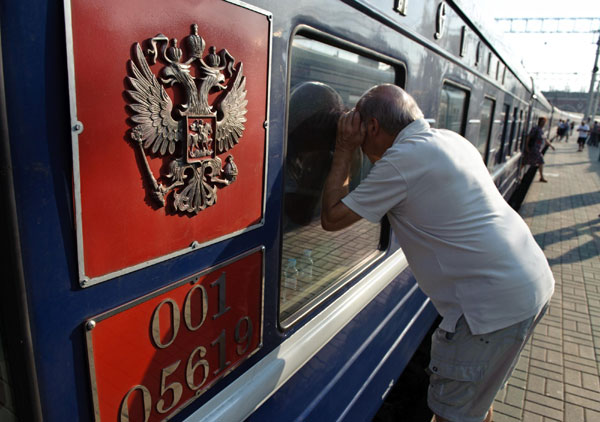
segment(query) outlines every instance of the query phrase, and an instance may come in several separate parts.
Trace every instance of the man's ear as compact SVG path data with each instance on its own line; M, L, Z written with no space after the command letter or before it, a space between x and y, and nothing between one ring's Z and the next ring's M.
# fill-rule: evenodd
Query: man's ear
M380 127L379 123L377 119L373 117L369 117L367 123L366 127L367 129L367 136L372 137L376 136L379 133Z

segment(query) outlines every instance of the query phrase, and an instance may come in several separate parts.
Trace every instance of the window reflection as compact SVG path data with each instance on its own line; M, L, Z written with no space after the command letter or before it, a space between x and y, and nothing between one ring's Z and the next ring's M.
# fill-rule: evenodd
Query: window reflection
M290 94L288 108L288 129L285 168L285 181L280 296L280 319L285 327L305 310L327 296L344 282L352 272L359 270L380 254L381 225L362 220L347 229L333 233L324 231L320 224L320 211L322 190L331 165L338 119L342 112L352 107L365 91L374 85L382 83L394 83L396 78L395 69L389 65L303 36L297 36L292 43ZM358 149L352 162L349 186L352 191L370 170L370 163Z
M288 131L288 139L286 159L286 173L285 210L288 224L305 225L310 223L319 213L321 191L330 167L335 141L337 122L344 108L341 96L331 87L319 82L305 82L295 87L290 96Z

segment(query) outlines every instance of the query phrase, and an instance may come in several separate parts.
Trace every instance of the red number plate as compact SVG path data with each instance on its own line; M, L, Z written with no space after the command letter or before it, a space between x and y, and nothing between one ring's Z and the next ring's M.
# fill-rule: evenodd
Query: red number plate
M252 251L239 257L88 320L86 324L88 353L96 421L151 421L168 419L260 348L262 339L263 254L262 249Z

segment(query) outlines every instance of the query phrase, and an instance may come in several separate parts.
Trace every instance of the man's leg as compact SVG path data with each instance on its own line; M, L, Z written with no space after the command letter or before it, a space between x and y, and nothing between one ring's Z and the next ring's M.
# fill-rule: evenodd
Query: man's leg
M538 168L539 170L540 178L540 182L547 182L543 175L543 164L540 164Z
M477 335L472 334L464 318L460 318L453 333L449 333L439 328L432 335L431 360L429 365L430 381L428 392L428 405L436 417L435 421L470 422L490 422L492 418L492 405L499 390L503 388L511 374L526 343L545 311L545 307L536 317L532 317L511 326L487 334Z

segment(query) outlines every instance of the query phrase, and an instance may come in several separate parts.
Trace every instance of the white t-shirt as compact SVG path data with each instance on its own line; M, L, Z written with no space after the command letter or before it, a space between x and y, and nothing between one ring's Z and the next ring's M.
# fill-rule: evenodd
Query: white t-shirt
M589 126L587 124L583 124L578 127L577 130L579 133L579 138L582 138L587 137L590 130Z
M430 298L443 319L440 328L453 333L458 318L463 314L474 335L491 332L517 323L537 314L553 294L554 280L546 258L522 218L508 205L495 186L477 149L464 138L452 131L431 129L425 119L418 119L400 132L394 142L358 187L342 200L352 210L369 221L377 222L387 213L393 230L399 241L420 287Z

